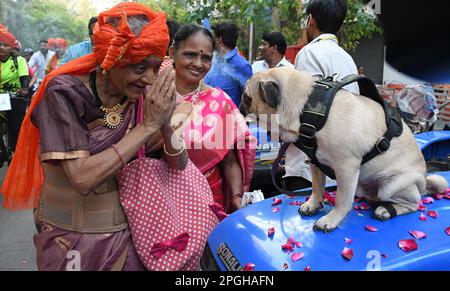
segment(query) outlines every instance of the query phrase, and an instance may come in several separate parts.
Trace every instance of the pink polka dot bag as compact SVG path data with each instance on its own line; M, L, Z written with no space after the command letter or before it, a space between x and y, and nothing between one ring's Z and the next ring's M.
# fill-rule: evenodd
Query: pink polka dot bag
M200 269L200 260L208 237L218 222L218 218L210 208L214 203L212 193L206 179L190 160L187 167L182 171L172 169L162 160L146 158L139 158L126 166L119 175L119 186L120 200L128 220L134 246L142 262L148 270L161 271L191 270L195 271Z
M128 164L118 175L120 200L128 221L134 246L144 266L149 270L156 271L166 271L189 270L196 271L200 269L200 261L208 236L217 224L219 222L211 189L206 179L193 163L189 161L186 169L182 171L170 169L164 161L145 157L145 146L138 151L138 159ZM138 105L138 123L143 121L143 108ZM143 103L143 96L140 97L139 105Z

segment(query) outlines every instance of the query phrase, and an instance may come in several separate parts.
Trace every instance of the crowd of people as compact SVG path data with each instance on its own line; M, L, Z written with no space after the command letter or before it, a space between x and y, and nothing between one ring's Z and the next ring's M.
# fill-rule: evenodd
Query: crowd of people
M10 112L18 118L8 116L8 122L12 127L10 138L18 140L13 159L2 186L5 207L9 209L34 209L38 233L34 236L39 270L67 270L67 252L76 250L81 254L80 270L137 270L152 269L147 261L166 261L194 245L204 246L207 235L223 216L241 208L241 198L249 188L253 173L256 143L238 109L247 80L254 74L272 68L287 67L308 72L318 79L337 74L342 77L358 72L355 63L339 45L336 35L342 27L346 13L346 1L312 0L308 5L307 33L309 44L300 51L294 65L285 58L287 41L281 32L264 33L260 48L260 59L251 65L239 52L237 47L238 31L236 24L227 22L214 24L211 31L197 24L181 25L139 3L121 3L91 19L88 24L90 40L68 47L68 42L62 38L41 40L39 51L23 50L24 57L15 56L16 39L4 26L0 26L0 93L13 91L30 99L31 103L13 104ZM128 219L130 205L123 204L124 177L131 165L141 158L163 161L145 170L145 179L152 181L168 168L185 174L193 163L208 187L201 192L212 199L198 203L207 203L214 215L204 214L205 222L192 233L188 229L160 238L160 244L176 238L185 242L184 248L174 248L161 255L154 255L155 244L135 246L140 232ZM285 184L286 189L305 186L312 180L303 154L293 147L287 157ZM159 183L182 184L181 188L190 191L180 174L167 176L173 180L162 179ZM180 266L162 265L161 269L199 269L198 262ZM174 115L181 112L189 118L174 124ZM195 171L188 171L193 181L199 177ZM213 147L208 146L212 141L217 143L219 136L226 137ZM152 199L152 193L143 193L144 198ZM198 259L201 247L191 256ZM357 93L359 88L348 88ZM196 233L204 234L197 240Z

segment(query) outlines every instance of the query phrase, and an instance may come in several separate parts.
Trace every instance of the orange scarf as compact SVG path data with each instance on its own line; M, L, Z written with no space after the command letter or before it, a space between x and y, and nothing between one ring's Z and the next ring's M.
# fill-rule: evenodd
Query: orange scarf
M169 36L165 14L155 12L149 8L139 3L120 3L111 9L99 15L99 20L94 30L94 53L85 56L70 62L51 72L43 81L35 95L23 121L14 157L4 180L1 191L4 196L4 207L11 210L37 208L43 181L43 173L41 163L38 158L40 136L39 129L32 124L30 118L33 111L45 95L46 88L50 80L57 76L65 74L80 75L87 74L96 68L99 63L102 69L108 70L114 66L124 66L141 62L150 55L154 55L164 59L169 43ZM138 37L133 34L128 24L127 16L145 15L149 21ZM114 28L111 24L105 23L108 17L121 17L118 28Z

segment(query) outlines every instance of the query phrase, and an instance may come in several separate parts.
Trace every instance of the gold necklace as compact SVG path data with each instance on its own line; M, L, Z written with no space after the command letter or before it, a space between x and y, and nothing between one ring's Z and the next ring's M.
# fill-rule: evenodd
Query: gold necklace
M100 108L105 114L104 116L104 120L106 124L106 126L112 129L117 129L123 121L123 117L121 113L117 111L123 106L119 103L117 104L111 108L107 108L102 105Z

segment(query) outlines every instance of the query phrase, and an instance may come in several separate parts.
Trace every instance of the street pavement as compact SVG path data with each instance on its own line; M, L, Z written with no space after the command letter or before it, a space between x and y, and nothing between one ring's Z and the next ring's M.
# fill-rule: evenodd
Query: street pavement
M35 249L33 243L33 236L36 232L32 212L31 210L13 212L7 210L2 207L3 203L3 196L0 194L0 271L37 271ZM6 166L0 169L0 182L2 182L6 173L7 168Z

